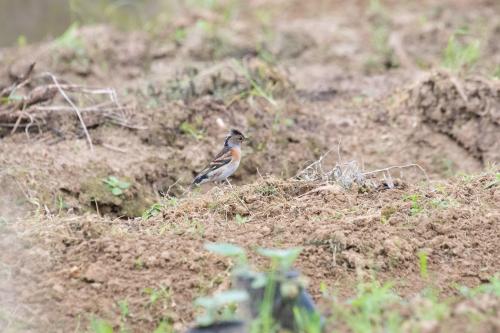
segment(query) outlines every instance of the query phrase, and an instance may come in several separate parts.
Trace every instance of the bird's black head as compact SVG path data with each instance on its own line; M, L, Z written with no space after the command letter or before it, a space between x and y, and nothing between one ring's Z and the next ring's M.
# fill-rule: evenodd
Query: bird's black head
M244 135L238 130L234 129L232 129L229 134L225 141L225 146L233 147L234 146L238 146L246 139Z

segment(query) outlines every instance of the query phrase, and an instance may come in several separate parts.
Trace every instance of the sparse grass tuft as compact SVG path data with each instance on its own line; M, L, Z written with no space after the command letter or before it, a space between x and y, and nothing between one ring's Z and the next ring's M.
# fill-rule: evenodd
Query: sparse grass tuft
M490 294L497 297L500 297L500 272L491 278L489 283L483 284L478 286L474 288L469 288L465 286L457 286L457 288L463 296L468 298L472 298L478 295L485 294Z
M263 196L273 196L277 194L278 194L278 189L274 184L266 182L256 189L256 192Z
M332 319L335 322L341 322L346 324L352 331L357 333L380 332L398 332L400 328L402 320L399 314L394 310L390 310L391 307L399 302L400 298L393 290L393 285L389 283L381 284L376 281L370 282L362 282L357 285L357 296L353 299L348 301L347 304L333 303L333 311L334 315Z
M456 33L449 38L447 47L445 49L443 54L442 65L447 68L454 71L468 70L472 68L477 62L480 58L480 40L474 40L468 43L460 41L458 37L464 34Z
M428 254L422 251L418 253L419 261L420 275L423 279L427 279L428 277Z
M198 129L201 126L202 120L201 118L197 118L194 124L187 121L182 122L179 128L181 132L182 133L190 136L198 140L202 139L204 135L202 131Z
M93 333L113 333L113 327L107 322L101 319L95 318L94 317L91 321L91 329Z
M67 30L53 42L54 46L60 48L67 48L75 51L79 55L83 55L85 52L85 46L82 40L78 35L79 24L75 22L69 26Z

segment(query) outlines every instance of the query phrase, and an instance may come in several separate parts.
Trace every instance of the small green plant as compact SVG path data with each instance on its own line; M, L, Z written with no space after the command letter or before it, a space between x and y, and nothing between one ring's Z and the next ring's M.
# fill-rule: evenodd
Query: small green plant
M0 231L3 227L7 226L7 219L2 216L0 216Z
M196 234L202 237L204 236L205 232L205 226L203 222L195 218L191 219L188 219L187 222L189 225L190 226L188 230L191 233Z
M107 322L101 319L97 318L92 318L90 323L91 329L93 333L113 333L113 327Z
M144 262L141 258L137 258L134 262L134 268L137 270L142 270L144 267Z
M258 187L256 191L263 196L272 196L277 194L278 192L278 191L277 187L273 184L271 184L267 183L263 185L259 187Z
M130 187L130 183L123 181L119 180L117 177L113 176L109 176L109 177L103 180L103 181L108 187L113 195L118 196L122 195L125 192L123 191L127 189Z
M163 206L161 203L155 203L142 214L142 218L143 220L147 220L155 216L159 213L160 213Z
M298 292L298 286L292 283L288 283L284 278L283 274L289 270L303 249L298 247L287 249L277 249L261 248L257 250L259 254L268 258L271 260L271 267L266 275L261 275L254 282L254 287L261 285L265 286L263 299L260 306L259 316L252 322L251 333L277 332L280 326L273 315L274 299L276 294L276 290L279 281L281 281L280 292L283 295L290 295Z
M419 257L419 261L420 275L423 279L427 279L428 277L428 258L427 253L423 252L419 252L418 257Z
M388 8L383 5L381 1L377 0L370 0L368 10L369 18L369 22L371 25L370 34L371 32L371 42L374 53L369 59L368 57L366 64L368 68L372 67L379 68L381 67L388 68L396 67L396 62L393 50L389 43L390 36L392 27L391 18Z
M460 42L457 38L458 35L463 35L463 33L455 33L449 38L447 46L444 51L443 56L442 62L443 66L454 71L459 71L463 69L469 69L479 60L480 56L480 40L474 40L469 43Z
M448 304L445 302L440 302L437 291L432 288L427 288L421 293L426 301L420 307L416 309L416 316L421 320L425 321L430 320L434 320L438 321L446 318L449 314L450 310Z
M496 173L495 175L495 179L491 182L486 185L485 188L487 189L492 188L499 185L500 183L500 173Z
M411 203L410 214L413 216L417 215L423 211L423 208L421 204L421 196L418 194L414 194L410 195L406 195L402 198L406 201L410 201Z
M248 218L240 215L241 214L236 214L235 218L236 224L241 225L245 224L246 223L247 223Z
M474 297L480 294L490 294L500 298L500 273L495 275L490 279L489 283L482 284L474 288L469 288L465 286L457 286L457 288L463 296L470 298Z
M453 203L449 200L444 198L441 198L431 199L430 204L435 208L440 208L444 209L449 208L452 204Z
M148 306L153 306L159 302L161 302L162 305L165 311L167 309L171 300L172 294L171 288L162 286L158 288L153 288L149 287L145 288L143 292L150 297L149 298Z
M376 281L370 282L362 282L357 285L357 296L353 299L349 301L347 305L334 303L334 318L338 321L345 322L350 329L356 333L383 332L392 332L396 333L401 331L402 318L394 311L386 311L390 306L399 302L399 297L393 291L393 286L390 282L382 285Z
M259 82L260 80L253 75L249 69L244 66L241 62L234 60L233 64L240 74L244 76L250 84L252 88L248 93L248 95L253 96L258 96L263 98L273 106L277 106L277 102L272 95L272 92Z
M157 328L152 332L155 333L174 333L173 325L166 321L161 321Z
M224 256L232 258L237 266L238 267L246 267L248 262L245 250L238 246L228 243L208 243L203 247L207 250L213 253Z
M82 40L78 35L79 23L75 22L70 25L66 31L60 36L54 40L54 45L59 48L65 48L70 49L75 51L81 55L85 52L85 46Z
M277 269L285 271L291 268L291 267L297 258L300 254L303 249L299 247L294 248L286 249L275 249L261 248L257 250L259 254L268 258L271 260L272 269Z
M199 140L203 138L203 133L199 130L197 128L197 124L193 124L189 122L185 121L183 122L182 122L179 128L181 132L181 133L186 134L191 136L197 140Z
M17 39L17 43L18 47L24 47L28 44L27 39L25 35L19 35Z
M385 206L387 207L383 207L381 211L381 222L382 224L386 224L388 222L392 215L394 215L397 211L397 209L391 206Z
M212 325L218 322L222 322L234 319L234 311L228 308L228 306L242 302L248 299L248 295L245 291L239 290L231 290L219 293L211 297L200 297L195 301L195 305L201 307L205 310L203 315L197 317L196 322L198 326L204 327Z
M181 44L185 40L187 36L187 32L185 28L179 27L181 28L177 28L174 32L173 39L174 39L176 43Z
M294 318L297 325L298 331L304 333L322 333L322 324L321 315L317 312L312 312L306 311L297 307L293 309L294 314Z
M493 72L493 78L497 80L500 80L500 65L497 65Z
M169 315L169 311L171 310L172 300L172 291L169 287L161 286L157 288L148 287L143 289L143 294L147 295L149 298L145 306L145 307L150 309L154 307L158 308L159 307L161 308L161 312L163 315L159 324L153 333L172 333L174 332L172 324L173 324L171 317Z
M126 328L126 322L127 318L129 315L129 310L128 301L126 300L121 300L117 302L120 310L120 333L125 333L129 331Z

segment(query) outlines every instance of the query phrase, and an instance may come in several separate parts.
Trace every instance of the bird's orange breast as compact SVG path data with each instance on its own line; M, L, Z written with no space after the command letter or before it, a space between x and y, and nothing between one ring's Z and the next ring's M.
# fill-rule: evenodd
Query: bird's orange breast
M240 149L236 148L232 148L230 151L231 155L233 161L239 161L241 157L241 153Z

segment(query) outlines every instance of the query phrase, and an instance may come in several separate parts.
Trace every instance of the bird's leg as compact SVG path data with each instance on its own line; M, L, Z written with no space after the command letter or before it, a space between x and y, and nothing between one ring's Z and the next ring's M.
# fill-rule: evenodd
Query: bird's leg
M228 179L227 177L226 179L225 179L228 184L229 185L232 190L233 188L231 184Z

